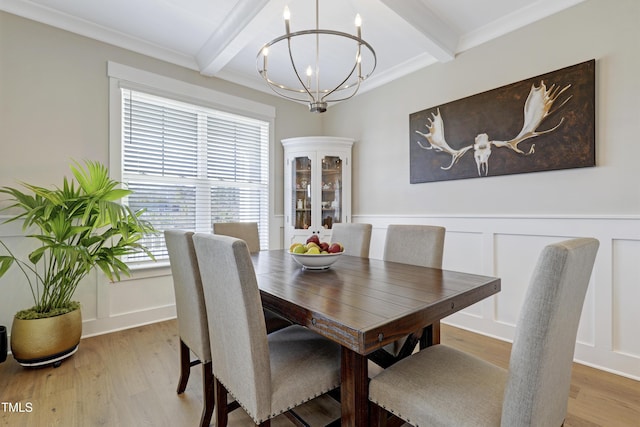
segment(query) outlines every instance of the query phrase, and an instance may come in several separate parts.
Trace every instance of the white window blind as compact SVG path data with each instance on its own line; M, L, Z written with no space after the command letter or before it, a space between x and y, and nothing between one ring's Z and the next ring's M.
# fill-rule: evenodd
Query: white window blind
M126 202L133 209L146 209L145 217L161 232L167 229L180 229L211 232L213 222L258 222L261 245L268 248L268 168L269 122L232 114L127 89L122 89L122 165L122 181L133 193ZM168 258L163 233L153 236L147 236L143 242L159 260ZM146 256L138 254L137 258L130 257L127 261L146 261Z

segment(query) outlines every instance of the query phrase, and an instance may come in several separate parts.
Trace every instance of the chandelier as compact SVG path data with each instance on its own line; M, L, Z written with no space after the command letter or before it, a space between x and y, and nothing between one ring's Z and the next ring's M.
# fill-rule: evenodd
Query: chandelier
M358 92L361 83L371 75L376 66L376 55L372 46L361 38L362 25L360 14L355 15L356 35L343 32L319 28L319 4L316 0L315 29L311 29L293 32L290 31L290 10L285 6L284 15L286 33L265 44L258 53L256 61L258 72L276 94L291 100L308 103L311 112L321 113L327 110L328 103L341 101L351 98ZM275 62L279 66L269 68Z

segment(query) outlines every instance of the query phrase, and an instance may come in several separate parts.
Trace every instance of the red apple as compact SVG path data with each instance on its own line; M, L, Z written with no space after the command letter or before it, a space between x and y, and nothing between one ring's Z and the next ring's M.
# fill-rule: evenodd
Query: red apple
M342 252L343 249L341 244L337 243L333 243L329 246L328 251L330 253L337 253Z
M326 242L322 242L319 244L321 251L327 251L328 253L328 249L330 245Z
M306 241L306 243L308 243L313 242L319 245L320 241L318 235L313 234L315 235L310 236Z

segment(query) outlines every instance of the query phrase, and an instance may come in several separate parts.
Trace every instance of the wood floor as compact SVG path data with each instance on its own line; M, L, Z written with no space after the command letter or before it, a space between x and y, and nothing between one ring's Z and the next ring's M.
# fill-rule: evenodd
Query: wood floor
M153 426L197 426L202 406L201 376L199 367L194 368L186 392L180 396L175 393L178 377L178 343L175 320L155 324L83 340L78 352L58 368L23 369L9 356L8 360L0 365L0 426L22 427ZM566 427L595 427L640 426L640 382L635 381L576 364L574 368ZM498 365L506 367L510 348L509 344L443 325L442 342L478 355ZM324 425L340 415L339 404L325 396L308 403L297 411L314 426ZM240 409L230 415L230 426L250 426L250 420ZM292 426L287 419L281 415L271 424L275 427Z

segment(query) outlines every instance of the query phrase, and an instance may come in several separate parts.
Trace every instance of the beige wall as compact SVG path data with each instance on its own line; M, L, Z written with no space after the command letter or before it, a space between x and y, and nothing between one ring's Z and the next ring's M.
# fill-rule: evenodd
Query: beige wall
M636 0L589 0L570 9L465 52L449 63L434 65L333 107L323 116L310 115L305 107L216 79L207 78L189 70L0 12L0 185L15 185L18 179L49 186L67 171L70 158L108 161L108 119L106 61L112 61L275 106L276 110L273 175L274 215L272 230L282 225L282 138L318 134L354 138L353 215L356 221L374 223L371 257L381 257L386 226L391 223L429 223L447 226L444 268L501 276L503 292L452 317L447 322L510 340L535 258L544 244L570 237L592 235L602 241L580 326L576 356L585 363L640 379L640 345L635 327L640 321L637 303L640 298L640 177L638 172L640 121L640 3ZM596 167L423 184L409 185L409 114L590 59L596 59ZM77 294L83 306L85 335L97 334L174 316L172 281L166 270L145 272L123 283L107 284L96 272ZM0 324L9 325L14 312L28 303L28 292L14 280L0 280ZM20 249L23 244L19 228L0 226L0 238Z
M430 66L411 75L331 108L325 119L325 133L357 139L354 151L354 215L397 214L598 214L640 214L639 158L640 112L640 2L633 0L589 0L565 11L458 55L452 62ZM422 184L409 184L409 115L415 112L595 58L596 62L596 147L597 167Z
M107 60L276 107L274 132L272 176L274 223L271 228L274 244L279 247L281 225L278 221L283 211L283 152L280 139L297 136L321 134L322 117L310 115L306 106L289 102L273 96L216 79L202 76L198 72L157 60L0 11L0 186L18 186L21 181L49 187L61 183L61 176L69 174L71 160L96 160L108 165L109 157L109 81L107 75ZM102 273L94 273L83 282L75 296L83 305L84 335L90 335L175 316L173 290L168 268L146 272L135 272L133 279L114 284L106 284ZM17 269L0 280L0 324L9 326L15 311L30 306L30 293ZM26 253L26 244L17 225L0 225L0 238L19 253Z
M373 223L370 257L381 258L387 225L394 223L433 224L447 227L443 268L496 276L502 278L502 292L443 321L508 340L512 339L530 275L538 255L544 245L572 237L595 236L601 244L582 314L576 349L576 359L583 363L640 379L640 343L637 332L640 316L637 306L640 296L640 143L640 48L640 3L636 0L589 0L581 4L460 54L452 62L434 65L330 108L324 120L324 134L355 138L353 169L353 217L356 222ZM420 184L409 184L409 114L585 61L596 59L596 167Z
M273 106L276 110L274 147L277 161L273 168L276 213L282 213L282 148L279 142L282 138L305 135L314 135L321 132L321 117L309 114L306 106L292 103L270 95L229 83L219 79L202 76L198 72L170 64L0 11L0 144L2 148L0 159L0 185L16 185L17 180L46 185L60 181L60 176L67 173L70 159L90 159L108 163L108 94L107 61L112 61Z

